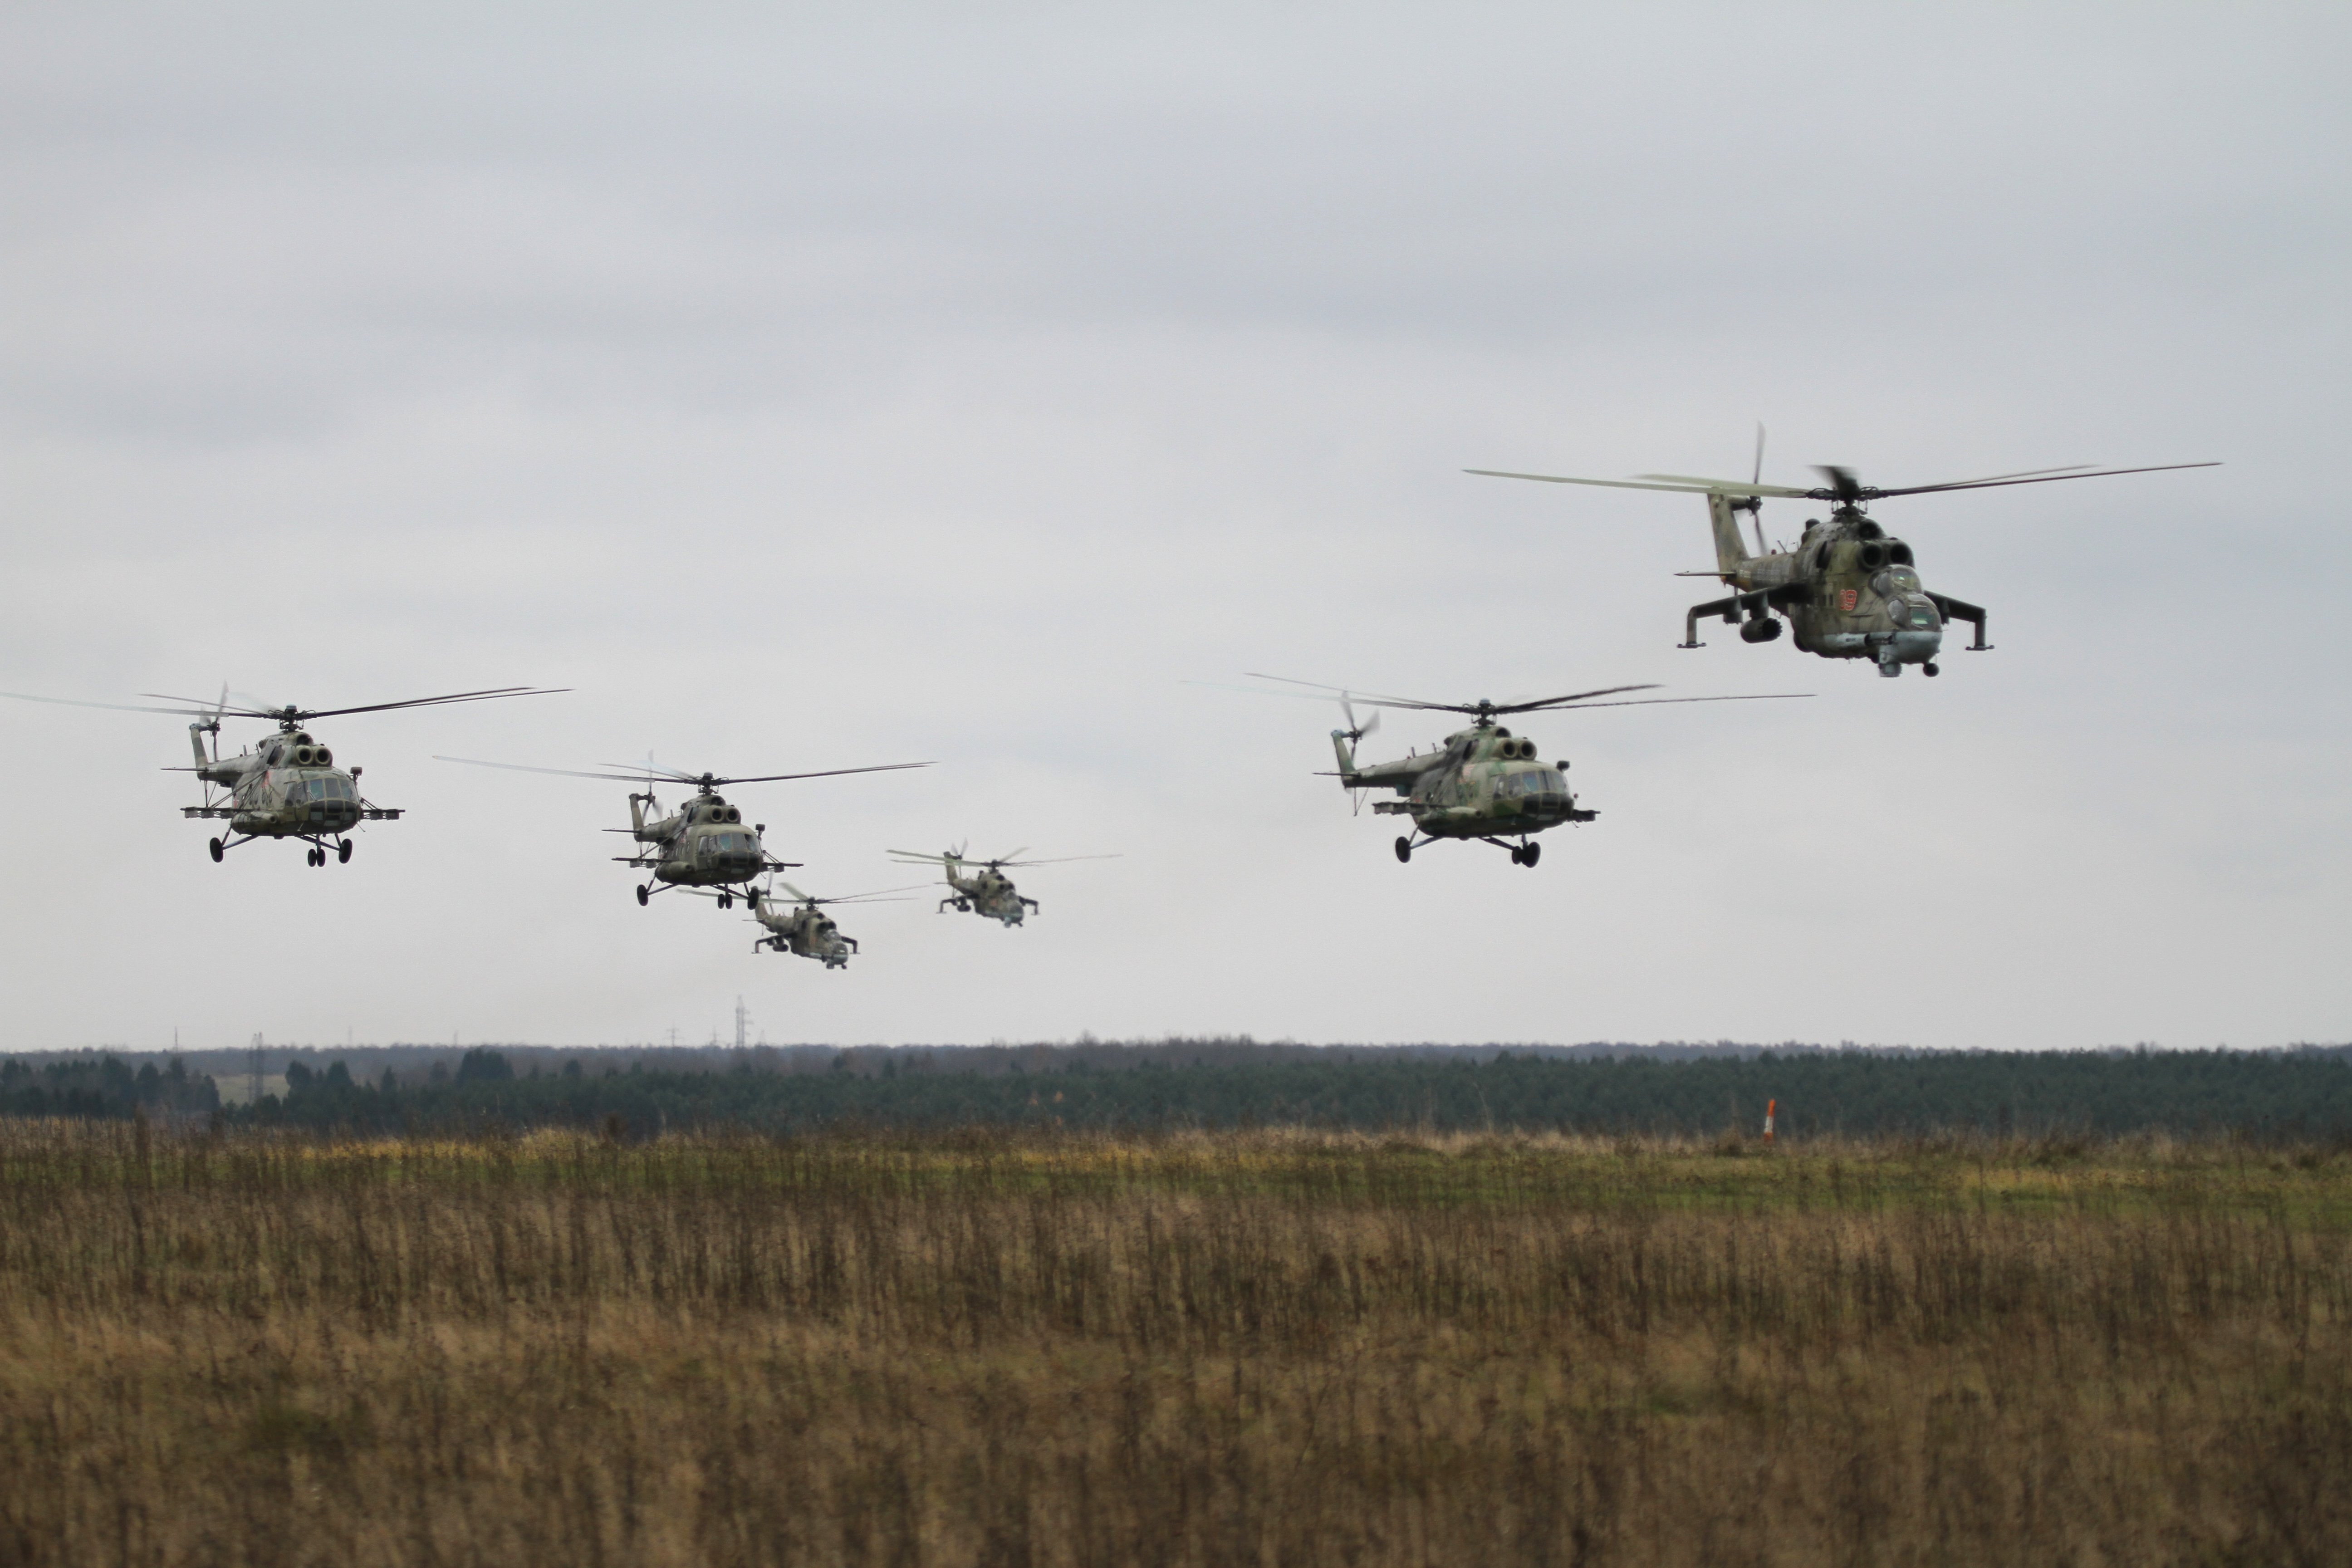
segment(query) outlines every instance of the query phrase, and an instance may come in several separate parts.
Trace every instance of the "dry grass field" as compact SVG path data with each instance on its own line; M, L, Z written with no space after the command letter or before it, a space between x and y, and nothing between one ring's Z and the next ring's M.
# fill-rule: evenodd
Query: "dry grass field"
M333 1143L23 1123L0 1134L0 1561L79 1563L2337 1563L2352 1561L2352 1160L2330 1152L2146 1143L1746 1146L1522 1138L1370 1139L1266 1132L1125 1141L997 1137L622 1144L561 1135L462 1143Z

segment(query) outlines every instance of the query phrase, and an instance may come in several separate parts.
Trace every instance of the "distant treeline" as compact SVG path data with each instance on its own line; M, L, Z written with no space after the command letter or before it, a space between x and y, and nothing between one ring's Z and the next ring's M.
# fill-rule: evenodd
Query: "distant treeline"
M2185 1135L2352 1137L2352 1068L2336 1053L1978 1053L1892 1057L1859 1052L1670 1060L1499 1056L1483 1060L1374 1056L1181 1066L1143 1058L1117 1069L1074 1058L1045 1071L953 1072L934 1053L838 1053L824 1072L625 1070L574 1057L555 1070L518 1073L500 1052L468 1051L453 1073L357 1079L338 1061L319 1073L294 1063L284 1097L230 1112L235 1121L383 1132L495 1124L605 1128L641 1137L665 1129L731 1126L786 1134L835 1127L932 1129L961 1124L1050 1124L1078 1131L1286 1125L1353 1129L1526 1130L1698 1134L1759 1131L1768 1100L1777 1100L1780 1133L1922 1133L1958 1129L1997 1135L2111 1134L2159 1129Z
M2158 1130L2190 1137L2237 1133L2266 1138L2352 1138L2352 1066L2339 1050L1881 1053L1862 1050L1685 1057L1382 1054L1369 1050L1185 1062L1174 1053L1050 1056L978 1070L977 1052L859 1050L766 1069L747 1055L728 1068L682 1070L600 1060L585 1053L518 1071L504 1052L480 1047L421 1071L354 1074L344 1061L288 1064L285 1093L218 1111L224 1123L386 1134L552 1125L642 1137L667 1130L739 1128L782 1135L829 1129L929 1130L971 1124L1136 1131L1287 1125L1339 1129L1529 1130L1700 1135L1759 1131L1768 1101L1777 1101L1779 1134L2116 1134ZM102 1058L40 1066L0 1062L0 1110L17 1115L100 1117L215 1111L211 1079Z
M117 1058L107 1057L95 1059L71 1058L32 1064L13 1058L0 1063L0 1114L11 1116L129 1119L143 1109L152 1115L175 1117L218 1111L220 1101L212 1078L189 1074L184 1060L173 1058L161 1068L152 1060L135 1068Z

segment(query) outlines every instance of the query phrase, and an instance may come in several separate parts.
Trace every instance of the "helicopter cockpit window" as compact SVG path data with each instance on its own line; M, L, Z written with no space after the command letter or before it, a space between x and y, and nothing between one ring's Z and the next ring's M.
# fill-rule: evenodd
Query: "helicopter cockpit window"
M1908 606L1908 622L1914 628L1933 629L1937 626L1937 615L1931 606L1924 605Z

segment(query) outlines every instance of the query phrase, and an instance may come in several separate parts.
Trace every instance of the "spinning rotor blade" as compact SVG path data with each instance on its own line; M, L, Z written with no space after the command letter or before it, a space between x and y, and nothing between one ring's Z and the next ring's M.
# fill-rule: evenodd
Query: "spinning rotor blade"
M1479 476L1510 478L1544 482L1696 493L1795 498L1813 496L1813 491L1780 486L1764 486L1759 483L1676 476L1646 476L1642 480L1615 480L1471 468L1462 471Z
M642 764L620 764L600 763L599 766L618 770L628 769L634 776L650 779L656 774L671 781L691 784L697 782L697 776L675 770L656 765L649 759Z
M2053 470L2032 471L2024 474L1892 489L1870 489L1864 492L1869 499L1981 488L1996 488L2030 483L2051 482L2060 479L2102 477L2222 466L2218 460L2128 468L2083 471Z
M79 706L87 708L167 714L202 719L213 718L216 710L207 705L192 708L165 708L63 699L0 691L0 697L55 705Z
M1344 701L1351 700L1376 706L1433 707L1442 705L1424 702L1421 700L1367 693L1358 689L1331 686L1258 672L1244 672L1252 679L1269 680L1304 687L1324 693L1339 698ZM1303 695L1298 693L1270 693L1261 691L1257 694L1293 696ZM1236 688L1234 689L1250 690L1255 689Z
M825 905L873 901L906 901L903 896L910 893L935 891L937 884L928 884L828 898L812 898L804 894L795 894L802 903L813 905Z
M551 768L435 754L433 760L490 767L503 770L530 772L539 773L591 778L611 782L634 783L649 782L640 773L610 773Z
M692 775L664 769L654 770L669 781L712 787L749 782L766 782L905 769L933 765L930 762L872 766L779 775L724 778L709 775ZM435 760L563 776L572 776L624 783L650 783L645 771L601 773L509 763L436 754Z
M279 709L230 708L224 702L212 711L234 712L240 716L300 723L318 718L531 695L557 694L571 689L537 689L525 686L464 692L418 699L327 710L304 710L289 703ZM163 694L141 694L172 701L198 700L170 697Z
M775 782L888 771L898 771L935 765L933 762L876 765L774 775L720 777L710 775L680 776L688 782L705 786L714 787L757 782Z
M1030 860L1017 860L1010 859L988 862L992 866L1007 866L1022 868L1105 858L1124 858L1118 853L1110 853L1055 858Z
M1725 700L1754 700L1811 698L1813 693L1779 693L1775 694L1747 694L1674 699L1643 699L1612 702L1587 702L1560 707L1539 704L1532 704L1512 709L1511 711L1537 710L1564 712L1579 711L1588 709L1720 701Z

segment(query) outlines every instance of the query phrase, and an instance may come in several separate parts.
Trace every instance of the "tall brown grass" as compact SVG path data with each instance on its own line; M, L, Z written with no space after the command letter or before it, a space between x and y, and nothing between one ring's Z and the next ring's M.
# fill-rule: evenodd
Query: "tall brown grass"
M26 1124L0 1131L0 1560L30 1563L1653 1563L2352 1562L2352 1423L2347 1333L2352 1163L2333 1155L2160 1145L1843 1145L1770 1155L1748 1146L1247 1135L1118 1142L967 1135L887 1142L596 1140L333 1145Z

